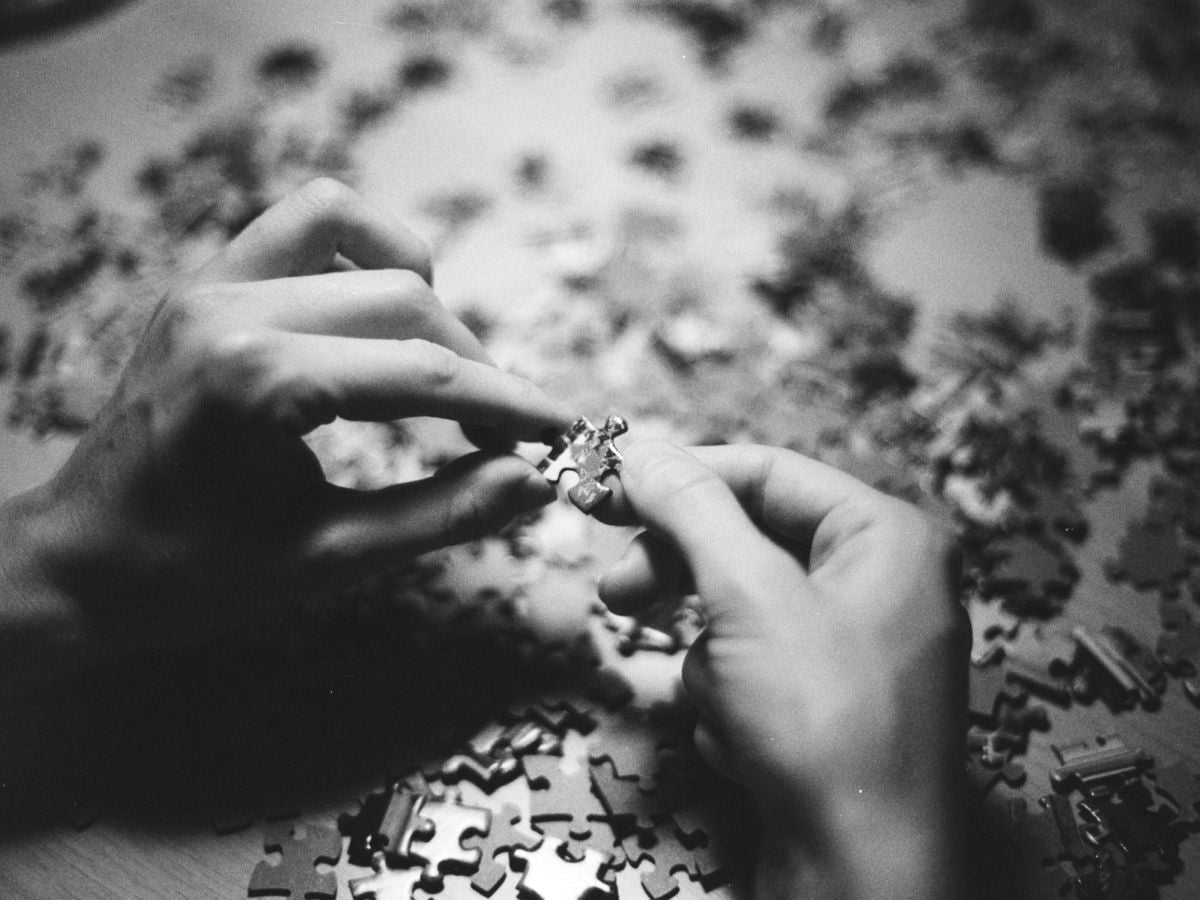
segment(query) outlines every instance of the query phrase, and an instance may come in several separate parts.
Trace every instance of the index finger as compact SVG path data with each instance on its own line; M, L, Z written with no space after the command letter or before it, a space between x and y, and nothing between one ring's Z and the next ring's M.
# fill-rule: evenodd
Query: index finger
M660 442L647 440L624 449L623 494L639 520L652 531L668 539L679 550L688 565L711 624L724 630L735 624L755 629L769 626L784 605L790 608L808 579L797 560L760 531L722 475L685 450Z
M832 510L848 501L882 497L878 491L850 475L829 465L782 448L756 445L690 446L687 451L721 477L753 520L773 533L793 543L808 545L818 525ZM614 490L613 498L596 513L610 524L629 524L637 519L620 479L612 479L605 484Z
M334 179L319 178L292 193L261 214L199 273L202 281L252 281L321 273L332 267L339 254L362 269L401 269L413 271L432 284L432 266L429 248L395 218L365 203L357 193Z

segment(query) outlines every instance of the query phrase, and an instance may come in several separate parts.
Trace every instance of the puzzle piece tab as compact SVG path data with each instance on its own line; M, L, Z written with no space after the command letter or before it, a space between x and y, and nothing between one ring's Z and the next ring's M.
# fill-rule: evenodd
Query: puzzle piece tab
M568 497L583 513L588 513L613 492L602 484L604 478L619 471L622 459L614 444L615 438L629 430L626 420L619 416L609 416L602 428L598 428L581 416L568 430L554 440L551 451L536 467L552 483L557 483L565 471L574 471L578 476L579 481L568 490Z

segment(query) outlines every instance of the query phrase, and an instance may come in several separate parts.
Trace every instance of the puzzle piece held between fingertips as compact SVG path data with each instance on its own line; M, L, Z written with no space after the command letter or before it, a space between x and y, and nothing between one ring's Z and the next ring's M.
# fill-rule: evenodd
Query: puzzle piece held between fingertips
M584 417L578 418L566 432L554 439L551 451L536 467L552 483L557 484L564 472L573 470L578 476L578 482L567 490L567 494L576 507L588 514L613 492L601 483L604 478L619 471L622 459L614 444L615 438L629 430L625 418L609 415L602 428L597 428Z

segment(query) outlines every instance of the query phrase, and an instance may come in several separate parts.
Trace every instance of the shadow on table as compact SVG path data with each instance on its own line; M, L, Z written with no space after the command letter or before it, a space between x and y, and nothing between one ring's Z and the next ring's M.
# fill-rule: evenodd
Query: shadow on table
M69 29L80 27L128 4L131 0L0 0L0 49L48 36Z
M141 820L159 828L186 827L245 812L254 818L320 808L358 795L362 788L442 756L492 718L510 700L565 686L586 666L566 665L561 657L531 652L527 644L485 629L438 633L390 622L328 622L316 633L301 637L240 637L186 650L146 654L48 691L21 714L22 727L0 736L10 756L0 792L0 830L20 831L100 813L106 819Z

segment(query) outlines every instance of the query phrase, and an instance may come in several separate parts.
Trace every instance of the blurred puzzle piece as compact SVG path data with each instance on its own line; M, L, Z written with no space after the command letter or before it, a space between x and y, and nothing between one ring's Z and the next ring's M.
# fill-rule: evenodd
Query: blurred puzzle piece
M319 863L336 864L341 857L342 837L336 829L317 825L287 822L267 823L264 829L264 849L268 852L279 852L282 860L276 864L261 860L252 872L248 893L249 897L286 897L295 900L332 900L337 894L337 877L332 873L318 873L315 868Z
M565 471L575 471L580 480L566 492L575 506L585 513L589 513L600 503L611 495L612 491L601 483L605 477L618 472L623 459L614 444L615 438L629 430L625 418L610 415L600 429L583 417L578 418L567 431L554 439L550 453L536 466L550 483L557 484Z

